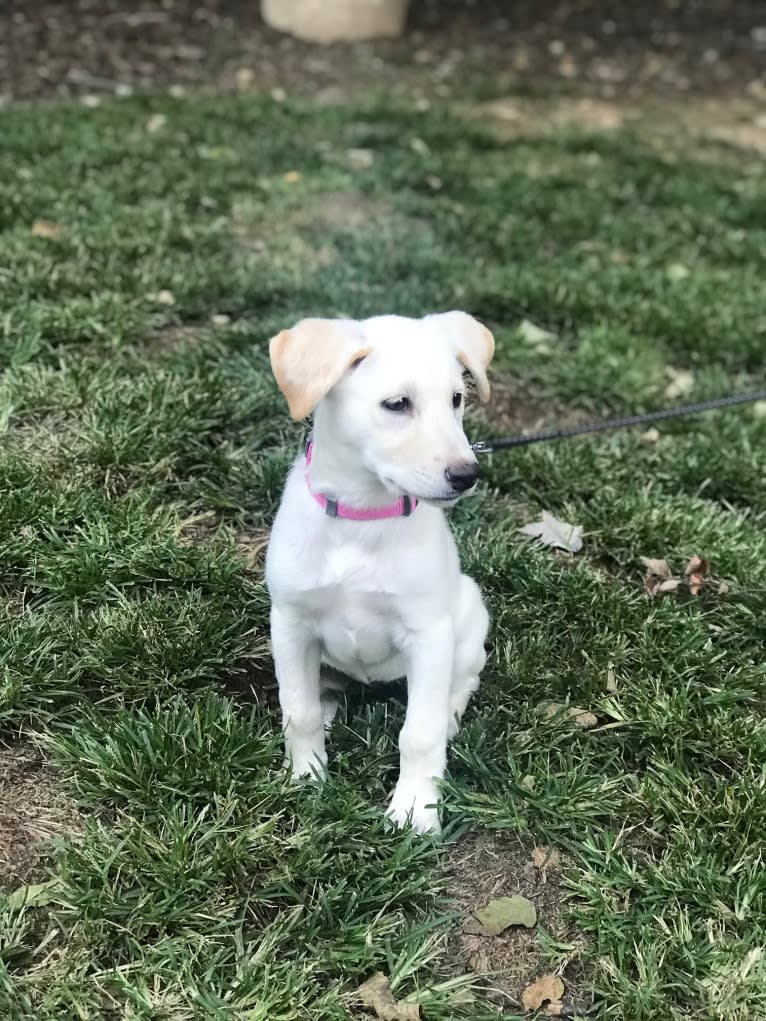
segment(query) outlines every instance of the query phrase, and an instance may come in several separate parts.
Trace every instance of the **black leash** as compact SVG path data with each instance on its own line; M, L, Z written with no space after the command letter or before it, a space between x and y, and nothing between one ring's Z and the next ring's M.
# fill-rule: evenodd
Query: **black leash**
M473 451L477 454L484 454L544 442L618 429L644 425L673 418L698 414L708 411L750 403L766 399L766 389L757 391L729 396L671 408L662 409L642 414L619 417L586 423L566 428L546 430L537 433L478 441L472 444Z

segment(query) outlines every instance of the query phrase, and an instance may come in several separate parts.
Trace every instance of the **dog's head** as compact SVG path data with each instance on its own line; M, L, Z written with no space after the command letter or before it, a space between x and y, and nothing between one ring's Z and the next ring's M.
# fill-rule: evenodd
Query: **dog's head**
M491 332L465 312L454 311L418 319L384 315L363 321L307 319L273 337L269 345L273 372L294 419L302 419L314 412L317 427L337 438L390 492L411 495L428 502L449 504L474 488L478 477L477 461L462 429L465 400L465 371L473 377L481 401L489 400L487 368L495 350Z

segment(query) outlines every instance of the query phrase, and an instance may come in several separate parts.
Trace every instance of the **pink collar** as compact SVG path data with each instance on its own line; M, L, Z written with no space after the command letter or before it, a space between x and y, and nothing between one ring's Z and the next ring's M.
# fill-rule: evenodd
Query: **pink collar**
M354 508L342 502L333 500L322 494L314 491L311 486L308 469L305 476L308 489L312 497L329 516L355 521L371 521L387 519L397 517L408 517L415 509L418 503L415 498L406 495L387 505L370 508ZM306 469L311 463L313 443L310 437L306 447Z

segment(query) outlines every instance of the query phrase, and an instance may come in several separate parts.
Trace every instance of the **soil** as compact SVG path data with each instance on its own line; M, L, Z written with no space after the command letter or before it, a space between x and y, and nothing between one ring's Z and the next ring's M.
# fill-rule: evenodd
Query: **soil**
M46 843L52 838L81 829L81 817L76 807L62 792L54 772L46 767L40 754L31 744L19 744L9 748L0 748L0 887L9 892L19 885L45 880Z
M533 863L534 842L525 836L482 833L464 838L452 850L448 864L448 892L457 910L464 914L462 929L452 948L451 969L460 974L471 970L485 978L488 994L503 1009L522 1010L522 991L538 978L553 973L562 978L565 988L561 1016L583 1016L593 1007L587 980L578 961L582 938L564 918L565 900L561 882L561 860L544 853ZM517 894L530 899L537 909L537 925L532 928L513 926L498 936L481 935L472 913L494 899ZM538 935L542 928L554 942L572 947L570 955L556 968L547 960ZM547 857L548 865L539 866Z
M408 29L401 39L349 45L322 46L305 43L267 28L260 18L258 0L150 0L130 5L117 0L10 0L0 8L0 98L27 99L70 95L93 97L144 88L203 88L218 91L271 90L276 97L295 92L332 100L372 88L413 99L456 98L484 90L487 99L512 92L582 93L603 99L694 94L766 97L766 10L758 0L653 0L638 6L601 0L421 0L412 0Z

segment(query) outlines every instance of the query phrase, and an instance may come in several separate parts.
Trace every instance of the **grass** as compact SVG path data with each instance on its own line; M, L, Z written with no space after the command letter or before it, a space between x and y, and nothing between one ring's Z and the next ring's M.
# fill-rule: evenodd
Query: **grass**
M56 883L49 905L16 907L0 893L0 1016L21 1019L341 1019L356 987L378 968L391 975L397 996L420 995L432 1019L498 1016L479 989L470 1005L456 994L445 947L456 923L443 893L449 841L465 830L527 832L564 850L575 948L545 941L549 969L576 956L596 994L597 1016L624 1021L744 1021L766 1015L766 768L766 420L749 408L667 425L654 445L632 432L530 449L489 460L482 495L453 514L464 563L485 591L493 616L493 650L482 691L453 750L446 796L448 847L384 830L380 811L395 775L401 700L356 696L333 733L330 779L320 793L284 783L277 718L270 705L266 597L258 566L243 560L242 543L268 526L298 440L268 371L266 339L304 315L410 314L461 306L484 318L496 332L502 400L533 391L542 414L554 406L596 414L662 406L669 369L692 371L694 399L764 383L766 194L759 160L718 145L661 154L627 133L496 140L476 124L374 102L323 109L261 100L142 97L86 108L65 104L5 109L0 142L0 718L3 738L36 735L84 815L83 833L57 841L50 864ZM666 557L677 571L694 552L708 557L729 591L646 599L638 556ZM585 526L585 550L572 561L533 545L516 530L544 509ZM548 699L596 711L601 727L581 733L536 711ZM528 343L517 327L525 317L556 334L544 347ZM60 225L57 237L33 236L38 218Z

